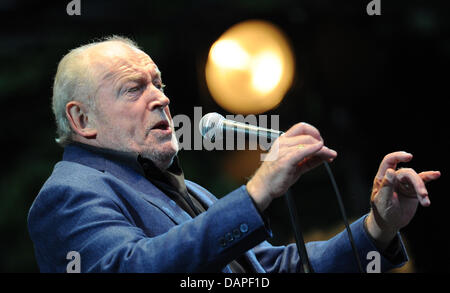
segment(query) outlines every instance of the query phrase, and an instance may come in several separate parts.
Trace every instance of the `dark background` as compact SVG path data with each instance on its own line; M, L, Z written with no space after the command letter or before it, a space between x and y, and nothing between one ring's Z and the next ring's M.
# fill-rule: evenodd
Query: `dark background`
M446 205L448 195L444 187L448 170L444 167L448 151L446 113L448 66L450 51L448 6L445 1L382 1L382 16L368 16L365 9L370 0L338 0L182 1L95 1L81 0L81 16L67 16L66 5L71 1L17 1L3 0L0 4L0 58L1 140L2 152L0 184L0 272L38 272L26 225L27 211L63 151L54 141L55 127L50 105L52 82L58 62L68 50L100 37L115 34L131 37L152 57L162 72L167 94L171 99L172 115L185 114L193 119L193 106L202 107L204 113L215 111L227 114L211 98L205 85L204 68L210 46L230 26L244 20L259 19L270 21L282 29L289 38L296 57L296 75L293 86L280 105L266 114L280 115L280 128L285 130L298 121L306 121L319 129L327 144L338 152L338 158L331 165L340 188L348 215L353 220L368 212L371 183L383 156L392 151L405 150L414 154L414 160L406 165L417 170L441 170L442 178L428 186L432 205L428 208L419 208L414 220L401 231L412 262L402 271L415 272L449 272ZM259 164L259 153L246 151L182 151L179 156L187 178L199 183L220 197L245 183ZM327 239L343 227L335 196L325 170L321 167L303 176L293 188L300 214L301 222L307 240ZM293 240L284 200L276 200L267 211L274 233L273 244L285 244Z

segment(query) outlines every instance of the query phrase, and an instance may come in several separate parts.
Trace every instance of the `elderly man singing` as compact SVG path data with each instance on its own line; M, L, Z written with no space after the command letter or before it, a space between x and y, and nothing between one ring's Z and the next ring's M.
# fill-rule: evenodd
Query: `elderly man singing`
M122 37L112 37L71 50L60 62L54 81L53 106L58 134L57 142L65 148L62 160L55 165L53 172L40 191L29 212L28 221L29 232L34 243L36 258L41 272L65 272L68 268L68 252L77 252L80 272L302 272L302 267L295 244L274 247L266 241L272 234L262 213L274 199L281 196L305 173L326 161L330 162L338 156L335 151L326 147L318 130L307 123L297 123L278 139L277 160L263 162L248 183L219 199L196 183L185 180L177 158L178 145L169 108L169 98L164 94L161 74L153 60L130 40ZM423 206L431 205L425 183L438 178L441 174L435 170L417 174L413 169L397 169L396 164L412 160L412 155L405 152L393 152L384 158L375 177L371 199L371 211L350 225L363 268L367 266L367 253L377 250L381 256L381 269L385 271L402 265L408 260L399 232L413 217L419 203ZM316 272L358 272L346 231L326 241L310 242L306 246L312 268Z

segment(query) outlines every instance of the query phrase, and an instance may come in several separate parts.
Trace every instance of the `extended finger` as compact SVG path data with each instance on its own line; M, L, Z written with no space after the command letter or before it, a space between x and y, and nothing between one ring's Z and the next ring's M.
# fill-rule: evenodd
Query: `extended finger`
M323 146L321 150L316 153L315 155L323 160L327 160L328 161L337 157L337 153L336 151L325 146Z
M308 157L306 158L297 165L301 173L305 173L307 171L315 168L323 163L324 161L323 159L317 156L312 156L314 157Z
M284 136L289 137L301 135L310 135L316 139L319 140L323 140L318 129L311 125L307 123L303 122L296 124L289 129L284 135Z
M316 142L318 143L302 146L297 146L291 147L291 152L292 156L291 159L291 163L294 165L298 164L304 160L305 159L312 156L321 150L323 146L323 141Z
M430 201L428 196L428 192L425 186L425 184L421 177L412 169L408 168L404 168L396 171L396 175L398 180L400 184L402 184L404 189L408 190L410 192L415 193L420 203L424 206L430 206Z
M379 200L376 202L382 202L388 200L386 199L392 197L393 193L392 191L396 178L395 170L389 168L389 169L386 170L384 177L380 180L380 184L376 186L374 186L374 190L372 191L371 200L371 201L375 203L376 201L377 196Z
M389 154L384 157L379 167L378 171L376 175L376 178L381 180L384 176L386 172L387 169L392 168L390 169L395 169L398 163L403 162L409 162L412 158L412 154L402 151L398 151L400 152L394 152Z
M317 143L319 140L318 140L313 137L309 135L297 135L299 136L287 137L283 137L283 139L280 139L280 146L284 146L289 147L302 145L311 144Z
M442 174L438 171L426 171L418 174L425 183L438 179L441 175Z
M296 152L294 151L300 150L300 151L305 148L314 145L319 145L319 143L322 143L322 147L317 151L313 154L308 157L310 157L314 156L319 158L323 160L327 160L331 158L333 158L333 159L337 156L337 152L335 150L331 149L326 146L323 145L323 142L317 141L313 144L304 144L296 145L289 147L289 151L291 151Z
M307 169L312 169L326 161L328 162L332 162L336 157L337 156L337 152L325 146L323 146L320 150L309 156L305 157L302 161L298 163L298 166L306 166Z
M325 146L322 149L310 157L308 157L299 164L300 165L305 163L309 167L313 168L321 164L326 161L328 162L332 162L337 156L337 152Z

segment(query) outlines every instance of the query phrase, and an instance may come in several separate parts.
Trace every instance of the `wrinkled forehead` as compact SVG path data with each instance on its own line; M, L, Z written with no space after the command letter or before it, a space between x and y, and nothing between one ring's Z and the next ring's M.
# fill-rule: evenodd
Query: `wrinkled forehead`
M125 44L118 42L107 42L92 48L93 49L89 56L91 65L100 81L113 81L126 75L135 74L148 74L160 76L160 72L158 68L151 58L143 51Z

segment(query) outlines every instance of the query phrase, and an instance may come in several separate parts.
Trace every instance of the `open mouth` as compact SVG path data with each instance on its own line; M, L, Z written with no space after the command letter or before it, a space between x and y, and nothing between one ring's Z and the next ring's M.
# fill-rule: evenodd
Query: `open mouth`
M167 130L169 127L169 123L167 121L163 120L155 124L152 128L153 129Z

